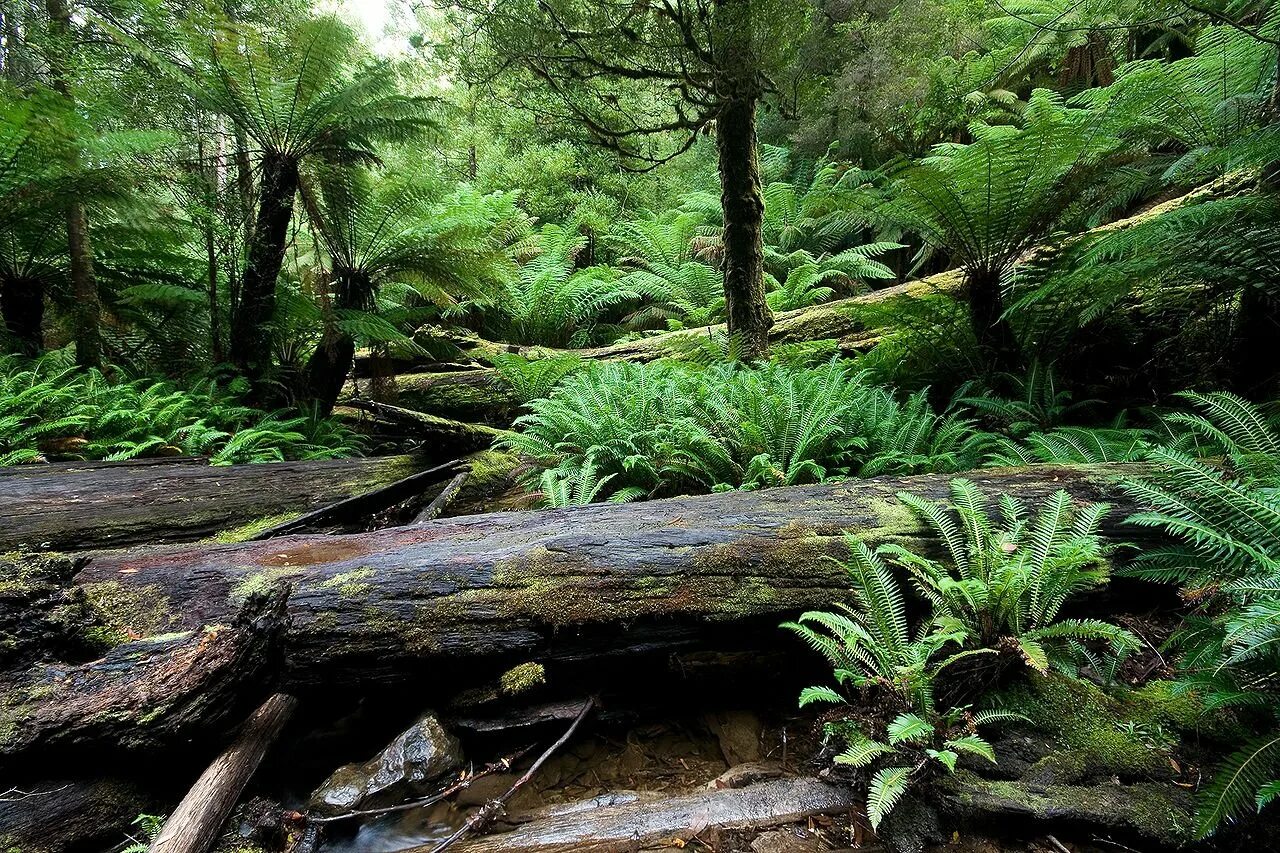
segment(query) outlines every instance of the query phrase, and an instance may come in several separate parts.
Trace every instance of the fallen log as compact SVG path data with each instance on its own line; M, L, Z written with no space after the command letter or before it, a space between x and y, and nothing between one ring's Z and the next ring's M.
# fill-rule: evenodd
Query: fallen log
M456 455L487 449L503 435L503 431L483 424L475 424L441 417L385 403L360 399L352 399L345 402L348 407L368 412L408 430L417 437L430 439L434 453Z
M0 551L23 549L77 550L196 540L268 518L278 521L401 479L427 466L422 460L407 456L258 464L220 467L200 461L125 463L68 463L59 465L0 468Z
M149 853L206 853L213 845L245 786L289 719L298 701L286 694L277 693L268 698L243 725L234 742L216 758L196 782L167 820L161 832L151 844Z
M764 828L790 823L823 814L837 814L857 808L858 801L852 790L811 777L783 779L745 787L702 791L655 801L645 800L605 806L561 807L558 813L527 823L508 832L482 837L452 846L455 853L629 853L649 845L686 842L711 829ZM435 846L427 844L404 853L431 853Z
M436 497L413 518L411 525L420 525L435 520L446 510L456 497L470 475L469 471L463 470L450 480Z
M90 596L105 587L122 600L144 596L163 614L168 631L193 631L225 621L246 595L285 580L292 584L285 645L288 683L363 686L399 683L429 670L438 684L442 673L544 658L566 660L678 648L706 640L710 624L757 619L767 624L802 609L825 605L846 595L847 579L842 568L825 557L844 555L843 533L847 530L870 544L917 539L928 534L893 495L902 489L930 498L947 497L949 476L926 475L710 495L622 505L605 504L559 510L455 517L421 525L346 536L297 536L237 545L181 546L97 555L77 578ZM1111 500L1117 504L1102 530L1115 539L1133 539L1120 521L1137 507L1114 487L1114 477L1143 470L1140 466L1102 465L992 469L973 472L968 476L990 494L1008 493L1032 503L1061 488L1083 501ZM140 635L149 630L124 608L111 616Z
M136 782L120 778L56 779L0 791L0 850L28 853L67 853L71 851L116 849L129 830L142 834L129 823L140 814L153 813L157 805L153 775L145 789Z

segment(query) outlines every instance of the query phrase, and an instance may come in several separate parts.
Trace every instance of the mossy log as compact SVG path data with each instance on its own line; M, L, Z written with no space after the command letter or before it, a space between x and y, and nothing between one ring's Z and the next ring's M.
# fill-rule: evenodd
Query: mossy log
M401 479L427 467L426 461L407 456L377 458L276 463L220 467L190 459L179 462L81 463L0 468L0 550L74 550L196 540L266 519L278 523L311 510Z
M845 530L871 544L917 539L926 533L894 496L901 489L937 499L947 496L949 477L929 475L711 495L632 504L454 517L421 525L346 536L290 536L258 543L171 547L96 555L77 580L102 602L148 599L156 606L124 608L110 616L125 632L143 636L154 630L193 632L226 621L246 596L285 580L292 584L286 645L288 683L357 686L404 682L430 672L438 683L445 672L540 659L596 657L706 643L718 623L774 624L785 615L841 599L849 586L842 568L825 557L843 555ZM1133 508L1114 486L1114 476L1136 470L1130 466L1042 466L974 472L971 477L992 496L1003 491L1033 502L1061 487L1080 500L1119 502L1103 530L1118 538L1132 538L1120 521Z

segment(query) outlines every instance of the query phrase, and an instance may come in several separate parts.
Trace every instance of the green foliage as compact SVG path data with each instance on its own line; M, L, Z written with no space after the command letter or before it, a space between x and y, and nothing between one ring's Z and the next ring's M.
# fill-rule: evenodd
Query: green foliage
M131 822L139 828L144 840L131 839L131 843L122 849L122 853L147 853L151 845L159 836L167 817L147 814L140 814Z
M1221 393L1185 395L1200 412L1170 417L1171 429L1182 431L1172 445L1151 450L1151 459L1159 466L1154 474L1128 482L1128 490L1151 510L1130 517L1130 523L1163 531L1174 541L1172 545L1143 552L1132 571L1139 576L1183 585L1183 596L1199 608L1174 641L1182 652L1182 688L1199 696L1208 709L1230 707L1253 718L1258 731L1268 732L1244 744L1219 768L1198 799L1200 833L1209 834L1223 822L1270 803L1270 782L1280 768L1280 716L1280 584L1280 429L1258 409L1235 396ZM1203 461L1187 451L1222 455L1226 471Z
M8 356L0 359L0 466L37 462L50 458L122 460L156 455L205 455L214 464L331 458L356 454L360 449L359 437L334 422L298 412L265 413L243 405L236 395L205 381L186 391L169 383L144 380L117 383L95 370L84 372L60 364L52 354L36 362Z
M949 559L945 562L922 556L892 544L880 549L909 571L919 594L928 601L937 624L964 636L964 643L1017 655L1030 667L1044 673L1052 664L1062 668L1073 643L1106 642L1115 654L1138 648L1138 639L1123 628L1095 619L1061 619L1061 609L1067 601L1107 582L1108 573L1098 529L1109 508L1105 503L1075 508L1067 492L1055 492L1033 518L1015 498L1004 496L1000 502L1002 518L999 526L991 519L987 499L971 481L959 479L951 482L951 507L903 493L897 497L942 541Z
M972 463L970 424L934 413L922 394L901 402L886 390L869 384L845 362L833 361L817 369L773 364L752 368L721 364L705 368L663 363L644 365L613 363L593 365L563 379L550 397L529 403L530 413L517 420L520 430L504 444L544 469L556 469L564 479L590 467L599 477L611 477L610 486L653 496L740 487L751 488L814 482L839 476L960 470Z

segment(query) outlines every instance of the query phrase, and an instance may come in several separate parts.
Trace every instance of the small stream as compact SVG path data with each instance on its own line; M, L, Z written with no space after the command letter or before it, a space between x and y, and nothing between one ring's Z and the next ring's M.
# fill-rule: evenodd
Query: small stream
M465 822L465 815L448 803L440 803L433 806L378 817L362 823L355 832L332 829L318 853L393 853L413 847L443 841Z

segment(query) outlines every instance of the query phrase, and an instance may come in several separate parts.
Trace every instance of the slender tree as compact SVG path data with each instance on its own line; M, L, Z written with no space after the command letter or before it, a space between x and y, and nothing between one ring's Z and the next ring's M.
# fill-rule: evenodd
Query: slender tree
M715 133L723 219L723 282L729 330L741 339L743 356L753 359L767 352L772 315L765 297L762 231L764 210L758 149L757 113L762 104L777 104L778 78L787 72L795 44L808 27L814 6L803 0L666 0L660 2L553 0L454 0L483 37L484 51L473 51L464 66L475 86L492 79L493 68L521 67L541 89L537 106L543 113L580 124L592 138L638 168L653 168L692 148L701 133Z

